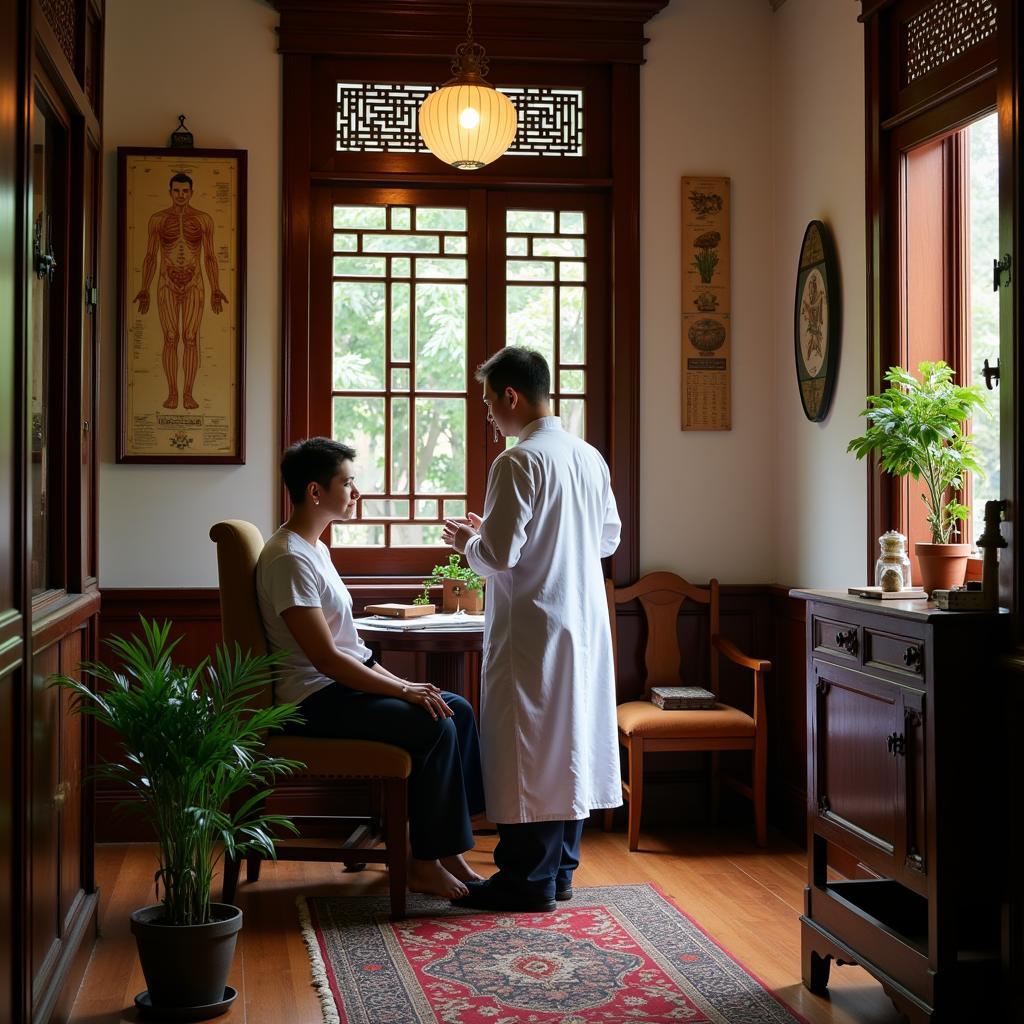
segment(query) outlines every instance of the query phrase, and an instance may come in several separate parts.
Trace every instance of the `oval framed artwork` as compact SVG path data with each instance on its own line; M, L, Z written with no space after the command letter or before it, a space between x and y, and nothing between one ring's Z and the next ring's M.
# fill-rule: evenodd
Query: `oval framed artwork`
M804 413L810 421L818 422L826 417L832 397L838 365L840 311L838 278L834 248L827 228L821 221L813 220L806 227L801 247L796 287L794 318L794 344L797 381Z

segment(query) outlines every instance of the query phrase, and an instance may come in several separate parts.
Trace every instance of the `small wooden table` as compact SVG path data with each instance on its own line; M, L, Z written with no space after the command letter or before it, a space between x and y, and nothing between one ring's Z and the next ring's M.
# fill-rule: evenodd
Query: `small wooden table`
M467 620L465 628L447 626L433 628L429 626L413 629L396 628L385 619L356 618L355 623L359 634L379 659L385 651L412 653L416 656L416 680L432 682L443 689L465 697L478 718L481 660L483 641L483 618Z

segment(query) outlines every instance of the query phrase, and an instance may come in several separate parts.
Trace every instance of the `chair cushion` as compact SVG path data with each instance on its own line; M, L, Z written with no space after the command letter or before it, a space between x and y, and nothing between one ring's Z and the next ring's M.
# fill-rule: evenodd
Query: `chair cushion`
M408 752L390 744L369 741L277 735L267 737L266 749L267 755L302 761L307 767L301 772L302 776L380 778L408 778L411 771L411 758Z
M619 705L617 709L618 727L624 735L675 738L701 737L728 738L752 737L755 733L755 725L752 717L734 707L718 703L710 710L682 711L671 711L660 709L648 701L633 701Z

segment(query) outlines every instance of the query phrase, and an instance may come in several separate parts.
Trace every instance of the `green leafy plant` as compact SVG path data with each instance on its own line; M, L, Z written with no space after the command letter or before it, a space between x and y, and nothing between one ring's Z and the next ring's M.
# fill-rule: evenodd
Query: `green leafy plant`
M451 554L446 564L437 565L433 568L430 578L423 581L423 591L421 595L414 599L414 604L423 605L430 603L429 589L433 586L442 585L445 579L457 579L464 582L467 590L472 590L482 597L484 583L482 578L470 568L461 564L461 556L457 554Z
M295 704L253 708L255 693L269 684L283 653L253 656L223 646L193 669L174 664L171 657L179 640L169 641L170 621L160 625L140 618L143 636L110 639L107 644L123 662L122 672L97 662L82 662L82 673L101 684L96 690L67 676L57 676L52 683L77 693L76 709L109 727L120 738L121 760L97 765L91 775L129 787L138 799L123 801L121 808L137 812L154 828L158 844L157 893L163 887L164 923L178 926L210 922L210 890L215 866L224 854L243 855L250 850L274 858L273 828L298 832L292 822L280 815L262 812L271 781L303 766L298 762L261 755L263 732L300 718ZM227 808L232 796L251 791L234 811Z
M954 383L952 368L942 361L921 363L918 368L920 379L900 367L892 367L884 374L889 387L880 394L867 397L868 407L859 414L870 419L867 431L849 442L847 450L854 452L858 460L873 452L878 452L882 469L894 476L908 476L924 482L926 492L921 496L928 510L927 520L932 531L932 543L948 543L957 530L957 523L967 519L969 510L955 498L963 487L965 471L984 476L973 441L964 434L964 425L979 408L991 415L979 385L961 386Z

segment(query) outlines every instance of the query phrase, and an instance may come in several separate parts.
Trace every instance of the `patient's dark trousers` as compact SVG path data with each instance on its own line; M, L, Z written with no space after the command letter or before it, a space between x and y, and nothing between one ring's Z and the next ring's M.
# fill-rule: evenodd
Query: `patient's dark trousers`
M572 886L573 872L579 863L580 847L584 819L505 824L498 823L499 842L494 851L494 861L499 870L492 878L492 883L532 896L551 899L557 890L562 890Z
M396 698L361 692L333 683L303 700L299 706L306 721L286 728L293 735L369 740L392 744L408 751L413 761L409 784L409 826L412 857L427 860L455 855L474 847L470 816L483 810L484 805L477 726L469 703L460 696L446 692L442 695L455 714L452 718L435 721L425 709Z

